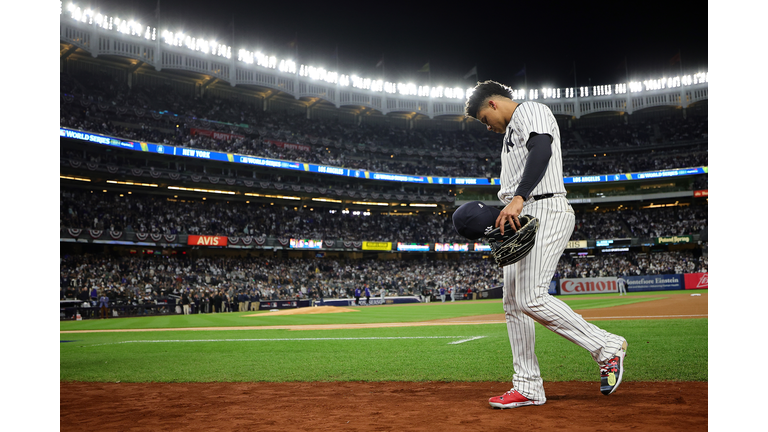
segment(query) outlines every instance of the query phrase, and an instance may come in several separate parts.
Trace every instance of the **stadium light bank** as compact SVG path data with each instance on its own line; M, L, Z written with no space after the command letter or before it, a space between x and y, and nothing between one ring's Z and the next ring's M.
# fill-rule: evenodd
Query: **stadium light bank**
M277 70L282 73L291 74L344 87L351 87L376 93L396 94L426 98L463 100L471 94L472 88L437 86L423 86L412 83L397 83L345 74L310 65L297 65L295 61L290 59L282 59L240 47L237 51L236 61L261 68ZM708 72L700 72L693 74L607 85L586 86L567 88L513 89L513 99L520 100L555 99L568 99L631 93L635 93L708 83ZM73 20L100 28L151 41L157 41L158 29L146 26L135 20L106 15L89 8L81 8L72 2L68 2L65 10L60 0L60 15L67 13ZM197 37L181 32L164 29L158 33L162 43L232 60L232 47L213 40Z

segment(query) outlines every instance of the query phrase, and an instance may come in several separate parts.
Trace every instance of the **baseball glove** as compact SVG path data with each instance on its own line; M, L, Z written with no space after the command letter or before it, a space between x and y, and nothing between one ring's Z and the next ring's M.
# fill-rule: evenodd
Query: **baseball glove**
M539 219L529 215L523 215L518 218L521 225L520 229L516 231L507 223L504 228L505 233L502 236L500 228L488 228L485 232L484 237L490 244L494 258L497 264L502 267L515 263L521 260L530 252L534 245L536 233L539 226Z

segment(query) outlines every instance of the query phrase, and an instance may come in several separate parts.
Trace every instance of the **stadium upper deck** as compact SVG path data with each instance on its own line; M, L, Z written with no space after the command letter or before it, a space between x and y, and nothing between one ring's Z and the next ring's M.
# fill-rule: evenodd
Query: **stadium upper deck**
M472 123L463 118L464 99L468 90L460 87L435 87L406 83L397 83L375 78L360 77L311 65L297 64L291 59L277 57L196 37L109 16L68 2L61 4L60 23L60 47L62 71L70 57L85 53L92 59L102 59L129 83L156 80L160 74L197 95L213 90L216 83L227 83L218 87L218 91L240 93L240 97L253 99L266 109L275 105L286 104L295 106L298 100L309 118L323 108L350 107L349 114L359 116L377 112L382 114L401 113L400 121L410 127L420 118L440 118L456 123L462 130ZM675 106L684 108L708 98L708 73L704 71L681 72L680 76L655 78L632 82L565 88L514 89L515 99L534 100L547 104L555 114L576 118L599 112L621 112L630 114L643 109L659 106ZM227 89L237 86L240 92Z

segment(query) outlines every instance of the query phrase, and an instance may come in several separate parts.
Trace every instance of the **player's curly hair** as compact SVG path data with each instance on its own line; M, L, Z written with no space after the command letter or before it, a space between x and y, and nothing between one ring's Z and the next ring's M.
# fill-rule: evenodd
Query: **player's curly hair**
M512 94L511 89L500 83L491 80L487 80L481 83L479 81L470 94L465 104L465 116L475 118L480 107L487 103L488 99L494 96L501 96L512 99Z

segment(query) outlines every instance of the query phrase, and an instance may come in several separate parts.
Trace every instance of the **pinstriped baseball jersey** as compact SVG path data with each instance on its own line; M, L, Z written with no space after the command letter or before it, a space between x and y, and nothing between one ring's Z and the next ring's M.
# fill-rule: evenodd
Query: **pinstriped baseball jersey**
M501 154L502 166L500 179L501 187L498 193L498 198L507 205L511 201L518 186L521 181L529 151L526 146L531 133L540 134L549 134L552 138L552 153L545 173L539 184L535 186L530 195L537 195L553 193L558 194L565 194L566 192L563 182L563 176L560 132L555 118L549 107L541 103L529 101L518 104L507 127Z
M575 225L575 216L572 208L565 197L566 191L563 181L560 133L555 117L547 106L536 102L524 102L516 107L507 126L502 153L501 187L498 193L499 199L506 204L511 202L522 178L529 153L526 144L531 134L549 134L552 138L551 148L552 153L543 177L529 195L556 194L548 199L537 200L529 199L524 204L523 213L539 218L540 224L535 243L528 255L521 261L503 268L504 285L503 290L503 302L508 333L513 355L513 388L530 400L543 403L546 399L538 361L535 351L535 322L587 350L598 364L603 365L617 353L625 341L623 337L608 332L585 320L565 303L549 294L549 286L556 269L557 263L564 250Z

